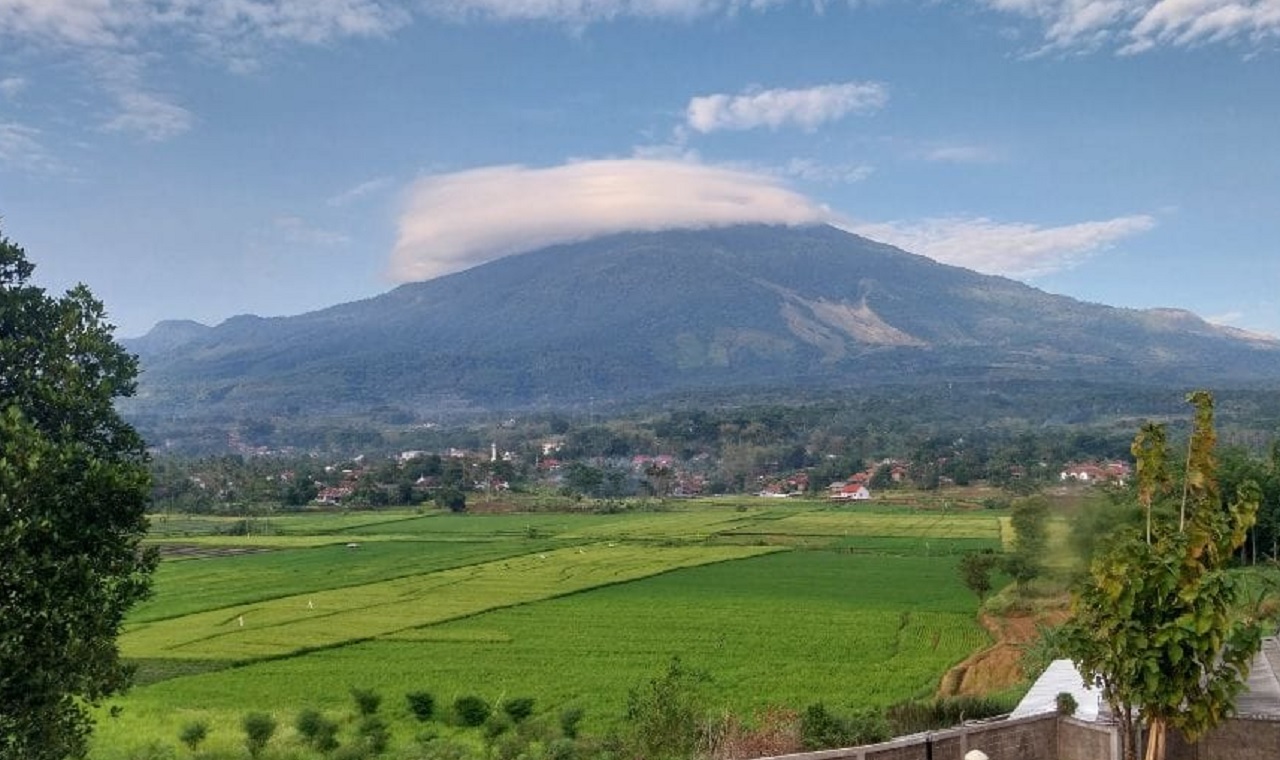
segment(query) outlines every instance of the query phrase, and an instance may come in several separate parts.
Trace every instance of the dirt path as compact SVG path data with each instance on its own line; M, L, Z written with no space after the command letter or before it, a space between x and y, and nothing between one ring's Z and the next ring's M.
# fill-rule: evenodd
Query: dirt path
M996 641L993 645L976 653L952 668L943 676L938 692L938 696L983 695L1011 687L1023 681L1024 677L1019 664L1025 645L1035 639L1037 632L1037 623L1060 624L1066 616L1066 611L1054 611L1038 615L1020 614L1004 617L982 615L980 621Z

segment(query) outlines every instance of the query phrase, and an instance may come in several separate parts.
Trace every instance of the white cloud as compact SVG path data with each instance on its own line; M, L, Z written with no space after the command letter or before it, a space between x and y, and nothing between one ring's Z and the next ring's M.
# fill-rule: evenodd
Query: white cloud
M1156 223L1152 216L1137 215L1054 227L1045 227L1024 223L1001 223L985 218L941 218L912 222L861 223L845 226L851 231L943 262L990 274L997 274L1017 278L1032 278L1071 268L1124 238L1152 229Z
M300 217L294 216L282 216L276 218L273 223L276 229L288 243L312 246L331 246L344 245L350 242L350 238L346 234L314 227Z
M332 207L338 207L345 206L358 201L367 196L378 192L390 186L393 180L389 177L380 177L362 182L329 198L326 204Z
M1140 53L1159 46L1183 47L1201 44L1231 42L1255 45L1280 36L1280 3L1275 0L979 0L989 8L1035 20L1042 25L1046 50L1090 49L1112 44L1124 53Z
M974 0L976 5L1030 19L1040 26L1045 50L1092 49L1109 44L1131 54L1162 45L1182 46L1218 42L1241 42L1254 45L1280 36L1280 4L1275 0ZM809 7L820 13L829 3L825 0L427 0L425 12L444 17L493 21L543 21L578 28L622 18L664 19L682 21L713 16L729 16L787 6Z
M578 26L625 17L686 20L716 14L732 14L745 10L761 10L789 4L793 0L435 0L429 4L429 12L442 16L499 20L525 20L546 21Z
M220 44L251 39L318 44L345 37L383 35L408 23L411 17L403 2L383 0L0 0L0 35L40 43L74 47L133 49L144 45L144 37L151 32L177 33L202 44Z
M864 164L833 164L820 162L810 159L793 158L777 171L781 174L805 181L829 184L850 184L867 180L873 173L875 168Z
M923 160L942 163L974 164L991 163L1000 160L998 153L986 147L971 145L945 145L933 147L923 151L920 156Z
M1225 313L1213 315L1205 316L1204 319L1212 324L1223 326L1233 326L1239 323L1246 316L1243 312L1238 310L1234 310Z
M738 95L716 94L691 98L686 110L686 124L701 134L722 130L743 130L765 127L776 129L785 126L796 126L810 131L825 123L838 120L853 112L871 112L883 107L889 97L883 85L871 81L820 85L802 89L775 89L750 92Z
M27 82L26 78L15 76L11 76L0 79L0 94L10 99L14 98L26 88Z
M145 87L146 72L163 58L158 53L160 39L168 46L176 41L205 56L220 60L232 70L241 71L257 67L257 57L264 51L283 44L318 45L345 38L383 36L409 23L412 17L403 0L0 0L0 44L75 56L89 76L114 100L120 111L103 125L107 130L138 133L151 140L164 140L189 129L194 120L189 112L151 92Z
M124 91L117 94L116 99L119 113L108 121L103 127L109 131L134 133L148 140L157 141L169 139L190 129L194 121L192 114L186 109L170 102L155 94L139 91Z
M802 224L826 221L832 216L824 208L779 184L776 179L751 172L676 161L621 159L586 161L542 169L519 166L497 166L422 178L410 188L390 266L390 277L398 282L423 280L466 269L489 260L554 244L622 231L711 227L745 223Z
M47 162L47 154L39 139L39 131L14 122L0 122L0 165L7 165L30 169L37 168Z

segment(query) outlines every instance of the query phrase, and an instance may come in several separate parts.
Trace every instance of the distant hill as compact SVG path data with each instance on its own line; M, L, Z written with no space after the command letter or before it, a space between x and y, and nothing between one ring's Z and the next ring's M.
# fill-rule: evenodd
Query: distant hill
M832 387L960 380L1059 380L1077 378L1098 382L1185 384L1280 380L1280 342L1208 323L1185 311L1120 309L1052 295L1017 282L950 266L826 226L795 227L741 226L720 229L621 234L512 256L439 279L402 286L375 298L284 318L235 317L215 327L169 321L126 346L140 355L143 368L139 395L125 410L136 414L209 415L353 413L390 406L417 414L460 408L542 406L646 397L688 389Z

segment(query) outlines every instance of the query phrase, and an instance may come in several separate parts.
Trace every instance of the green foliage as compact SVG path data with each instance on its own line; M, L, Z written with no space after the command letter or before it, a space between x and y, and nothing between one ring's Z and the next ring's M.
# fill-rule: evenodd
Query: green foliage
M350 690L350 694L356 706L358 714L365 717L374 715L378 710L381 704L382 698L380 694L370 689L366 689L353 686Z
M179 736L180 741L190 750L195 753L199 746L207 737L208 731L208 725L203 721L193 721L184 725L181 730Z
M465 695L456 699L453 704L453 712L460 724L467 727L478 727L485 723L492 712L492 707L487 701L480 697L473 695Z
M1234 698L1243 687L1248 665L1260 644L1261 630L1255 622L1234 614L1239 597L1237 581L1225 571L1233 551L1241 546L1255 517L1259 496L1256 484L1243 484L1234 500L1224 505L1216 482L1212 398L1199 391L1187 397L1197 408L1181 494L1175 494L1177 519L1153 520L1150 530L1121 532L1093 561L1088 580L1077 593L1075 617L1067 625L1067 647L1083 674L1101 687L1103 695L1121 721L1126 759L1137 757L1136 733L1130 717L1134 708L1150 727L1150 756L1162 758L1165 728L1172 725L1193 741L1230 713ZM1167 456L1156 429L1143 428L1133 447L1139 461L1138 500L1150 513L1161 514L1161 502L1169 497L1162 473Z
M891 734L889 724L881 714L872 710L866 710L847 715L838 715L830 711L820 702L808 706L800 716L801 742L806 750L816 750L847 747L887 740Z
M435 709L435 699L434 695L426 691L415 691L407 694L406 697L410 711L417 720L426 722L433 717Z
M1042 496L1028 496L1014 500L1010 519L1015 533L1014 547L1004 562L1004 569L1013 578L1020 588L1041 575L1044 569L1044 561L1047 544L1048 503Z
M980 602L985 600L992 588L991 573L1000 565L1000 558L992 550L981 552L971 552L962 556L959 565L961 578L967 588L978 596Z
M986 718L1008 713L1011 706L1003 701L986 697L960 696L939 698L927 702L911 701L901 702L886 708L884 715L890 726L892 734L899 735L959 725L966 720Z
M326 717L318 711L313 709L306 709L299 713L295 720L295 729L310 746L322 752L329 752L338 747L337 735L338 725L336 721Z
M242 719L241 726L245 736L245 745L251 757L257 758L261 753L274 734L277 727L277 723L274 717L270 714L258 712L247 713Z
M454 513L460 513L466 511L466 493L455 487L445 487L438 490L433 498L437 505Z
M535 701L533 697L516 697L507 699L502 703L501 708L512 721L517 724L521 723L532 715Z
M86 708L125 688L130 671L120 660L115 642L127 610L147 594L155 557L141 548L149 486L144 442L114 409L115 398L133 394L137 362L115 342L102 305L81 285L56 298L27 282L34 270L23 250L0 235L0 597L3 609L0 645L0 757L46 760L83 756L91 724Z
M700 728L707 711L705 687L710 678L706 673L687 668L678 657L673 657L664 673L631 690L628 695L625 716L631 749L636 755L651 760L685 760L695 755L699 746Z
M584 708L577 706L570 706L562 710L559 717L559 723L561 732L565 738L574 739L578 737L581 722L585 716L585 712Z
M1078 708L1078 703L1072 694L1068 692L1060 692L1055 697L1055 705L1057 714L1064 716L1073 716L1076 712Z
M482 726L482 733L486 740L492 742L501 736L509 732L514 725L512 721L501 712L493 712L487 717Z
M1061 626L1055 627L1037 623L1035 636L1023 646L1019 662L1019 666L1022 672L1033 677L1042 672L1054 661L1068 656L1068 639L1069 629Z
M381 717L367 713L357 726L357 732L360 738L360 742L371 754L378 755L385 753L390 746L391 734L388 725Z

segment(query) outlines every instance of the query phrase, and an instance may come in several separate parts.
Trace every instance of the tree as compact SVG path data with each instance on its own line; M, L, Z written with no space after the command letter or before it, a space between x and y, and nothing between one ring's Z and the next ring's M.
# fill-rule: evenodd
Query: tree
M133 393L137 362L114 341L102 306L82 284L55 299L28 282L34 269L21 248L0 235L0 699L0 758L47 759L84 756L91 722L86 708L125 688L130 670L120 661L115 641L127 609L147 594L156 557L139 546L147 525L145 513L150 487L144 442L113 408L113 399Z
M438 490L434 496L434 500L436 504L455 513L460 513L466 511L466 494L461 490L455 487L443 487Z
M1047 547L1047 530L1048 506L1046 500L1039 496L1028 496L1017 499L1013 505L1010 519L1015 535L1013 550L1005 558L1005 569L1014 579L1020 589L1043 573L1045 552Z
M958 568L962 579L967 588L975 593L978 597L980 602L984 602L992 588L991 574L1000 564L1000 557L989 549L981 552L973 552L967 553L961 557Z
M630 743L634 756L656 760L682 760L698 755L701 726L706 712L705 684L710 680L708 674L685 667L678 657L673 657L664 673L629 691L626 710L626 721L630 734Z
M1256 484L1242 483L1234 499L1224 505L1217 484L1211 395L1198 391L1187 398L1197 408L1180 493L1171 488L1164 431L1146 425L1132 447L1137 458L1137 501L1151 517L1150 539L1145 526L1120 533L1092 562L1089 577L1076 595L1073 618L1065 628L1065 648L1087 679L1097 685L1120 722L1125 760L1137 759L1136 719L1148 724L1147 759L1163 759L1166 728L1175 727L1192 742L1230 713L1261 640L1261 626L1237 614L1238 587L1227 568L1232 552L1241 546L1254 520L1260 496Z

